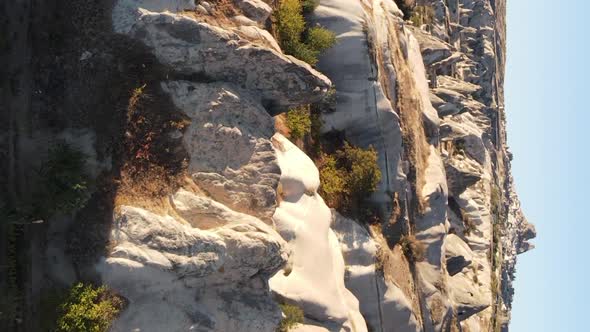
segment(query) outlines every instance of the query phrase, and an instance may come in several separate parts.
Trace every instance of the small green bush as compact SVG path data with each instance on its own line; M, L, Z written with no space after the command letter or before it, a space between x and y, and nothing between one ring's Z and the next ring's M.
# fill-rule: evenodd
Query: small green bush
M286 124L289 130L290 134L290 138L294 140L302 139L305 135L310 133L311 127L311 122L309 106L304 106L293 109L286 113Z
M306 14L312 13L318 6L320 2L319 0L302 0L302 5L303 13Z
M335 45L336 41L336 35L331 31L319 26L316 26L308 29L305 40L305 44L311 49L319 53L321 53Z
M59 143L49 151L49 155L48 159L41 167L39 173L41 184L41 189L36 198L38 204L42 214L46 217L56 212L60 212L67 213L83 207L89 197L88 186L89 177L85 170L87 156L80 151L75 149L64 143Z
M346 141L343 148L337 152L337 156L342 162L347 174L346 180L350 195L357 201L362 199L376 190L377 185L381 179L381 173L377 163L377 152L372 146L367 149L352 146Z
M346 183L345 181L346 175L343 169L337 167L337 159L333 156L324 154L321 158L321 167L319 168L320 174L320 190L321 196L325 199L328 206L337 207L342 198L347 192Z
M381 172L377 163L377 151L372 147L365 149L353 146L345 142L343 148L339 149L332 155L323 154L320 159L319 163L320 179L321 184L320 189L321 196L325 198L328 205L335 208L343 213L360 216L361 208L367 197L376 190L378 184L381 179Z
M305 29L305 21L302 12L302 6L300 0L281 0L275 15L277 32L278 32L279 41L285 52L290 53L301 41L301 37Z
M104 286L96 288L90 285L86 285L79 283L71 288L65 300L59 307L61 314L57 323L57 332L103 332L107 331L119 312L123 308L123 303L119 298L108 291Z
M279 326L277 330L279 332L287 332L292 328L304 322L304 313L302 309L295 305L289 304L280 304L280 307L285 316L281 321Z
M282 0L278 8L275 12L275 25L278 36L278 40L284 52L291 55L312 65L316 64L320 53L328 48L332 47L336 40L334 34L328 30L320 27L315 27L306 31L306 26L305 19L303 15L304 9L309 10L315 7L312 0L304 1L303 3L299 0ZM306 36L304 41L304 35Z
M426 252L423 244L418 241L414 235L403 235L400 239L399 243L404 253L409 260L415 262L419 262L424 260Z

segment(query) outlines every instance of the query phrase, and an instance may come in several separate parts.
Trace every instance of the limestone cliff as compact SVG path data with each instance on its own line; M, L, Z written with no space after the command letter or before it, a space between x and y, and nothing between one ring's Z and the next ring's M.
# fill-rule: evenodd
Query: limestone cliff
M27 282L33 290L47 287L40 275L62 286L84 279L102 283L124 298L127 304L111 326L111 331L276 331L285 315L279 303L300 307L305 317L292 331L470 331L508 331L517 255L532 249L535 230L522 213L510 169L511 154L506 144L503 86L505 63L505 0L322 0L306 17L308 26L318 24L335 33L337 43L321 55L314 67L282 51L272 24L278 2L255 0L116 0L96 7L96 22L78 21L80 30L68 32L81 40L91 40L83 52L64 41L49 52L65 64L49 76L64 72L63 90L73 95L55 98L56 92L35 104L65 109L63 118L72 118L71 108L81 108L79 115L84 120L53 130L41 120L23 130L21 115L11 113L7 154L11 162L1 171L14 179L8 184L26 187L27 176L14 173L24 157L18 146L30 131L29 157L42 149L44 137L57 137L85 149L92 158L92 175L97 182L86 206L70 215L52 216L48 228L38 233L45 244L36 249L44 261L37 266L41 274ZM373 216L346 215L330 207L320 193L320 172L301 143L293 142L278 131L281 115L290 109L323 101L332 88L336 89L333 109L319 113L322 125L318 136L334 135L356 146L375 149L381 180L365 202ZM28 317L40 310L34 293L24 299L33 305ZM101 38L91 37L85 24L95 24ZM421 258L407 249L410 245L424 250ZM45 87L41 79L33 82L42 96ZM98 88L82 82L95 75ZM51 61L41 58L33 72ZM34 324L20 330L35 330Z

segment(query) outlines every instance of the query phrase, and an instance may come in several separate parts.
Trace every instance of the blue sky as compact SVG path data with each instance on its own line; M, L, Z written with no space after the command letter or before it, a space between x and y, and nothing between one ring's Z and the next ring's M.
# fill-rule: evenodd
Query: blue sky
M587 100L590 100L590 73L588 68L590 5L589 0L552 1L546 0L508 0L507 76L505 84L508 125L508 142L514 155L513 174L525 214L537 227L536 249L519 257L515 286L516 292L512 315L511 332L581 332L590 330L586 321L590 314L589 272L587 251L590 229L586 211L590 205L587 192L589 185L590 119Z

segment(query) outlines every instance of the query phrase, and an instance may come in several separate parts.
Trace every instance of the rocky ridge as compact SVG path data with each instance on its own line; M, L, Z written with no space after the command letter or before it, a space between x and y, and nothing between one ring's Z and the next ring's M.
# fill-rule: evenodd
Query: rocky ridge
M278 302L300 306L306 319L295 331L491 331L508 329L516 255L533 248L527 241L535 236L534 228L526 222L514 190L503 114L504 2L491 0L417 1L433 9L433 20L420 27L412 26L393 0L322 0L309 19L335 32L339 42L322 56L316 68L283 53L263 24L273 7L258 0L236 1L234 17L214 16L216 3L175 0L118 0L112 14L114 31L140 42L174 75L159 85L191 123L181 132L183 145L189 156L187 171L192 183L167 197L171 209L164 215L135 206L119 206L113 220L110 253L96 267L105 283L129 300L129 306L115 322L112 330L173 331L275 331L282 317ZM297 106L319 101L333 83L336 88L336 112L323 114L323 132L339 131L354 145L376 148L383 179L370 199L381 220L368 226L368 220L352 220L329 208L318 193L319 173L312 160L281 134L275 133L273 116ZM416 260L404 253L401 246L402 235L413 235L425 251L424 259Z

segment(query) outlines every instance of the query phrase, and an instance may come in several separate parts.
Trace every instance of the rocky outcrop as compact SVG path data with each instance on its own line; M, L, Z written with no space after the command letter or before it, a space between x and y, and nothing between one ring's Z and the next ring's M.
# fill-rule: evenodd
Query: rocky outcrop
M321 59L318 66L336 85L338 102L335 112L323 115L325 131L336 130L344 132L346 139L360 146L374 146L378 151L381 171L385 176L372 200L380 209L384 219L383 228L385 236L391 236L390 244L401 235L387 231L394 211L391 196L392 191L405 211L397 218L395 229L413 233L425 248L425 261L416 262L412 276L416 283L416 293L421 299L421 309L413 312L422 318L422 328L427 331L466 328L485 330L502 320L493 317L500 312L497 297L501 269L493 255L507 257L510 251L499 225L521 224L508 216L521 213L514 211L508 212L512 199L502 189L508 182L509 168L501 118L502 107L503 51L504 30L496 23L503 20L488 1L418 1L419 5L432 7L434 15L433 20L422 27L412 27L403 22L395 4L387 1L376 1L360 4L355 1L339 2L324 0L314 14L315 21L335 31L341 41ZM510 246L521 252L529 247L527 240L535 233L520 225ZM426 145L420 142L420 135L407 138L399 145L405 127L414 132L424 130ZM373 294L371 299L358 295L361 308L380 302L378 294ZM422 123L417 126L408 115L411 109L421 112ZM421 151L421 158L411 158L414 151ZM408 95L420 102L412 105ZM452 252L458 248L466 249L463 253ZM364 52L351 52L352 47ZM411 211L418 204L419 211ZM503 278L503 284L511 283Z
M332 213L318 194L319 174L312 160L280 134L274 134L274 121L269 114L318 99L327 91L330 81L308 65L281 53L273 38L269 45L248 37L248 28L260 29L254 26L228 27L216 26L180 12L194 8L183 2L119 1L113 13L115 30L143 42L154 53L160 62L183 79L161 82L161 88L191 123L181 132L183 145L189 156L187 171L192 182L169 197L169 208L165 216L132 206L121 206L115 218L111 239L114 248L98 267L104 282L129 300L129 306L112 328L116 331L139 329L149 331L275 331L282 316L276 301L294 303L303 309L307 321L300 330L321 329L355 331L366 331L366 324L358 308L358 300L344 285L344 262L337 239L330 227ZM267 4L244 0L236 5L247 15L258 22L266 20L271 11ZM154 309L165 308L155 316Z
M394 259L389 260L384 257L386 243L380 243L364 228L355 221L344 217L334 210L332 223L332 227L338 239L346 266L345 280L346 286L357 298L360 303L360 310L369 328L373 331L394 331L413 332L422 330L420 319L414 311L414 299L407 294L396 281L389 268L382 265L390 265L392 269L400 270L400 266L393 265ZM398 271L398 275L404 278L404 273ZM399 260L400 251L394 254Z
M246 92L222 83L193 83L186 81L163 82L163 89L170 94L175 105L191 119L191 123L184 133L183 139L185 147L191 152L188 170L196 184L216 200L237 210L268 219L273 215L280 172L270 138L274 133L273 120L262 106Z
M263 29L273 8L259 0L234 0L231 17L217 17L215 4L178 1L119 0L113 11L113 29L144 44L170 74L160 87L190 122L180 135L189 158L187 167L190 183L167 197L167 210L159 215L133 206L119 206L111 236L113 251L97 266L104 281L129 299L129 307L114 324L114 330L275 331L282 315L277 303L296 305L304 311L305 320L294 331L492 331L508 320L516 255L532 248L528 241L536 235L522 214L510 173L510 159L504 136L502 83L503 75L503 30L498 27L494 8L488 0L417 1L433 9L433 20L420 27L411 26L393 0L322 0L309 19L335 32L338 42L321 57L316 69L284 53L269 32ZM336 85L335 111L322 114L322 134L339 131L346 140L360 147L375 147L383 180L368 200L378 219L354 221L329 208L319 194L319 173L313 161L284 136L275 132L273 115L299 105L317 102L327 91L333 81ZM163 308L159 315L153 315L154 308Z
M262 104L271 112L284 111L288 108L302 104L318 101L330 86L330 81L305 63L266 46L259 41L251 41L230 29L203 22L189 16L176 14L165 11L155 11L145 4L152 1L133 1L133 5L128 4L130 0L122 0L117 2L114 12L114 26L116 31L141 41L151 49L159 61L185 76L191 75L205 81L221 81L235 84L250 91L261 100ZM162 10L171 8L159 5Z
M367 331L365 322L359 311L357 298L345 287L344 280L345 263L336 236L330 227L332 219L332 213L317 192L319 185L319 174L311 159L280 134L276 134L273 139L281 168L282 198L273 217L278 231L288 242L293 252L286 268L274 276L270 281L270 287L282 300L299 305L313 324L323 326L331 330Z
M284 264L288 256L286 245L277 233L261 221L253 218L247 221L239 218L214 230L206 231L193 227L171 216L160 216L139 208L122 206L116 216L111 238L114 247L109 257L98 266L104 282L115 289L129 300L129 307L115 323L113 331L126 331L138 329L148 331L184 331L188 330L205 331L225 331L237 329L271 331L280 319L280 311L269 295L265 285L268 278ZM184 191L182 195L189 196L193 194Z

